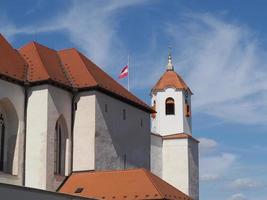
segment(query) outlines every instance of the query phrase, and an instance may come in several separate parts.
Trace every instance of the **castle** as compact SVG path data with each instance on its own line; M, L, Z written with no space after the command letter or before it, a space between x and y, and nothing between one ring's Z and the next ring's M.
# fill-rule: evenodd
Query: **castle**
M56 191L64 182L65 178L69 176L74 172L117 170L143 168L149 170L159 177L188 195L194 200L198 200L198 141L192 137L191 112L191 98L192 92L179 75L174 70L171 56L169 54L167 70L151 91L152 106L147 105L119 84L76 49L67 49L56 51L35 42L29 43L17 50L12 47L2 35L0 35L0 183L10 184L51 191Z

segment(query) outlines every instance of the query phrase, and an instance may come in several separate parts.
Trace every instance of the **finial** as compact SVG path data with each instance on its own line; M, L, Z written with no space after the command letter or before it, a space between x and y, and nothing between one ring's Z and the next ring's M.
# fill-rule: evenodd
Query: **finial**
M171 47L169 47L168 61L167 67L167 71L173 71L174 69L172 62L171 49Z

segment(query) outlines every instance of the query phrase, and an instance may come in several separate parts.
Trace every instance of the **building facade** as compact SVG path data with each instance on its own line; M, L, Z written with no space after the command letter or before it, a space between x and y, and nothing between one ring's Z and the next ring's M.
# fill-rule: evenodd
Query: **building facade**
M151 115L151 171L169 183L182 191L194 199L198 200L199 196L199 175L198 152L198 142L192 135L192 124L191 101L191 97L192 93L190 89L179 75L174 70L170 53L169 55L168 62L166 71L153 88L151 92L151 104L156 111L157 112Z
M150 169L150 114L153 110L148 106L120 85L87 58L75 49L69 49L57 51L34 42L28 44L17 50L15 49L0 34L0 57L5 59L0 59L0 167L0 182L47 190L55 191L65 178L75 171L102 170L110 170L141 167Z
M35 42L29 43L19 49L14 49L0 33L0 183L10 184L51 191L56 191L66 178L72 174L87 171L110 171L128 169L143 168L151 171L187 195L180 194L188 199L198 200L198 141L192 137L191 91L179 75L174 71L170 54L167 70L152 90L151 94L152 107L147 105L119 84L80 52L75 49L54 50ZM176 198L175 193L179 191L174 190L172 198Z

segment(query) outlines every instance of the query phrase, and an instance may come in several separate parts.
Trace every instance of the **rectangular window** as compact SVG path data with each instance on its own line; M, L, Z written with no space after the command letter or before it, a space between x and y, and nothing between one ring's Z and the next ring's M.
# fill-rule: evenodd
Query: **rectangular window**
M123 109L123 120L126 120L126 111L127 110Z
M190 107L187 103L186 106L186 117L190 117L191 116L191 112Z
M143 122L142 118L140 123L141 127L143 127Z
M76 112L77 108L77 102L74 102L74 109Z
M105 112L108 112L108 107L106 103L105 106Z

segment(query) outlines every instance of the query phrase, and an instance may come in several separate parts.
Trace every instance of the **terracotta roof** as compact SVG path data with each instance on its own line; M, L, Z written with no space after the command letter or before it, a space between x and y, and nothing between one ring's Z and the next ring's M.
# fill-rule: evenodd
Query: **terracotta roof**
M62 67L61 66L61 61L56 51L48 48L35 42L32 42L28 44L19 49L20 53L28 64L29 68L28 69L28 73L27 80L31 83L48 80L50 80L63 84L67 86L71 86L68 80L65 75Z
M110 200L123 199L127 200L132 199L156 199L187 200L191 200L191 198L177 189L153 174L147 170L143 169L131 169L133 170L113 171L91 172L81 172L73 173L67 180L59 190L60 193L62 193L92 198Z
M194 140L199 143L199 141L190 134L185 133L181 133L173 134L162 136L161 135L152 133L152 135L160 137L165 140L178 139L184 139L189 138Z
M5 58L0 60L0 75L20 81L26 81L32 84L47 82L72 90L72 89L83 90L96 89L106 93L126 102L142 109L148 112L155 112L153 109L122 86L81 53L75 49L69 49L58 51L49 48L35 42L28 43L17 51L6 41L4 37L0 33L0 58Z
M154 87L153 86L152 93L161 90L163 90L169 87L177 89L186 90L187 90L192 94L191 90L190 89L183 80L176 72L171 70L167 70L161 77Z
M77 87L82 89L83 88L98 87L104 90L120 96L121 97L129 100L145 108L151 112L153 112L153 110L141 100L134 95L123 87L106 73L102 70L90 60L82 54L75 49L70 49L68 50L63 50L58 52L64 66L70 75L73 79L72 80Z
M26 66L26 62L24 60L20 55L17 50L13 49L13 47L8 43L4 37L0 34L0 74L9 78L11 78L20 81L24 81L25 75Z

